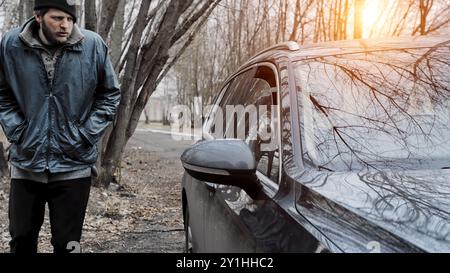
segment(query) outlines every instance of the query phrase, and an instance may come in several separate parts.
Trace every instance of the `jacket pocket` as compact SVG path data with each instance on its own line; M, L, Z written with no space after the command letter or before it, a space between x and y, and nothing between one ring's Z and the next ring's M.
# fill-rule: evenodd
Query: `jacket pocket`
M30 160L36 156L36 153L40 146L42 142L41 132L39 128L28 123L27 125L20 134L18 139L15 144L16 148L16 154L14 157L15 160L20 161L25 161Z
M13 144L19 144L23 141L23 137L25 134L25 132L29 126L28 122L25 120L15 129L13 134L9 136L7 136L8 140Z
M63 154L72 160L82 162L89 163L93 163L96 161L97 157L96 149L95 145L91 145L89 142L85 141L79 130L78 126L72 122L68 122L67 126L63 126L62 131L60 131L58 135L59 145Z

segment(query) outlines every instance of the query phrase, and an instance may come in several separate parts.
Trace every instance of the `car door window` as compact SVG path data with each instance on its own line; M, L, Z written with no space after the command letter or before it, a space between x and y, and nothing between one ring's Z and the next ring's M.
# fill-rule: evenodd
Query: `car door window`
M275 74L271 68L263 66L245 71L234 78L219 104L220 108L216 112L215 123L210 129L215 132L217 137L218 127L223 128L222 138L236 138L244 140L251 148L255 156L258 171L276 183L278 182L279 168L279 139L277 119L277 90ZM217 115L218 111L222 111L221 115ZM218 119L222 116L222 120Z
M234 101L239 100L236 98L242 95L240 92L236 92L236 90L248 90L251 80L255 74L256 68L254 68L245 71L238 76L230 80L225 87L224 93L221 99L214 105L214 109L211 111L212 115L212 121L209 125L208 133L215 138L225 138L225 133L227 124L227 120L226 113L227 105L232 107Z
M232 81L229 81L221 90L214 100L213 100L216 104L212 105L212 108L206 109L207 114L208 112L207 122L205 123L204 132L206 132L209 137L216 138L222 138L223 127L221 129L223 122L223 112L221 106L217 104L217 103L223 101L226 96L228 96L229 92L226 92L228 89Z
M250 134L256 132L256 135L248 135L246 141L251 147L258 165L257 166L257 170L275 182L278 182L279 164L279 147L277 126L277 116L276 99L277 95L276 87L271 87L266 80L258 80L258 83L253 91L255 95L254 103L258 110L258 120L256 130L250 130Z

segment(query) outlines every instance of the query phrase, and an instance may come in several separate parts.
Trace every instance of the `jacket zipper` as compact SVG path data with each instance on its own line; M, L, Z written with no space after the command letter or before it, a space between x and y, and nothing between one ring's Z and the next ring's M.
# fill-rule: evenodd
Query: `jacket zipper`
M46 69L44 61L43 62L41 53L34 49L32 51L36 54L40 62L45 75L46 82L48 90L52 89L51 88L49 84L49 80L48 73ZM48 170L49 168L49 159L50 139L50 124L47 132L48 142L46 156L46 164L45 169ZM44 50L46 49L40 48L38 46L37 50ZM48 108L50 108L50 99L48 102ZM50 116L49 114L48 117L51 124Z
M48 96L49 94L48 105L48 111L49 127L47 131L48 142L47 146L46 157L46 164L45 169L49 171L49 161L51 145L51 139L52 133L51 135L52 121L51 99L53 96L53 92L54 84L56 76L56 71L62 55L64 51L63 47L61 50L62 50L57 59L55 63L54 72L53 78L51 83L50 84L48 74L44 61L42 60L42 56L40 52L35 52L39 59L43 69L45 72L47 87L49 91ZM46 50L42 48L42 50ZM48 50L47 53L49 53Z
M55 83L55 78L56 80L58 66L62 57L64 53L64 48L61 48L61 51L57 57L54 68L53 77L50 88L49 89L49 121L48 136L49 142L48 140L47 159L47 164L46 168L48 171L49 167L49 159L50 155L51 145L52 130L51 130L53 123L52 119L54 115L53 114L53 110L51 107L51 100L53 100L53 91ZM47 83L48 81L48 74L47 76Z
M45 72L47 86L49 91L48 110L49 127L47 132L48 142L46 156L46 165L45 169L49 171L49 161L51 145L51 138L52 116L51 103L50 99L53 98L53 90L56 77L57 73L57 69L61 59L68 45L65 45L60 48L61 51L57 58L56 62L55 62L53 78L50 86L49 80L48 73L41 55L40 52L33 50L35 52L39 59L43 69ZM34 47L40 50L44 50L48 52L46 53L50 53L45 48L41 47ZM72 46L74 45L69 45Z

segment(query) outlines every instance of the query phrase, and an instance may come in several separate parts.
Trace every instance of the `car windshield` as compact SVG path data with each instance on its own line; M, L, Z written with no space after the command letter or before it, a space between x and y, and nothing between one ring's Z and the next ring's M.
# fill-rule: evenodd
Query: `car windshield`
M319 168L334 171L351 171L367 169L400 169L405 170L443 168L450 168L450 45L444 43L437 47L395 50L381 50L367 53L347 54L304 60L295 62L303 158L305 162Z

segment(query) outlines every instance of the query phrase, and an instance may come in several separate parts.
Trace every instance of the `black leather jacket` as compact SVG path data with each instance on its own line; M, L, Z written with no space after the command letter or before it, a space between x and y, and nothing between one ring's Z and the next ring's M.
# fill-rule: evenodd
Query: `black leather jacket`
M34 172L41 172L47 169L53 173L71 171L85 168L94 164L97 158L97 149L96 144L105 128L113 121L120 98L120 91L116 76L108 55L108 48L98 34L85 30L80 30L84 38L75 44L66 45L56 61L53 84L49 84L45 67L39 52L44 49L25 43L19 35L26 25L35 21L30 19L23 27L12 30L5 35L0 44L0 122L7 138L12 144L10 152L10 163L16 167Z

